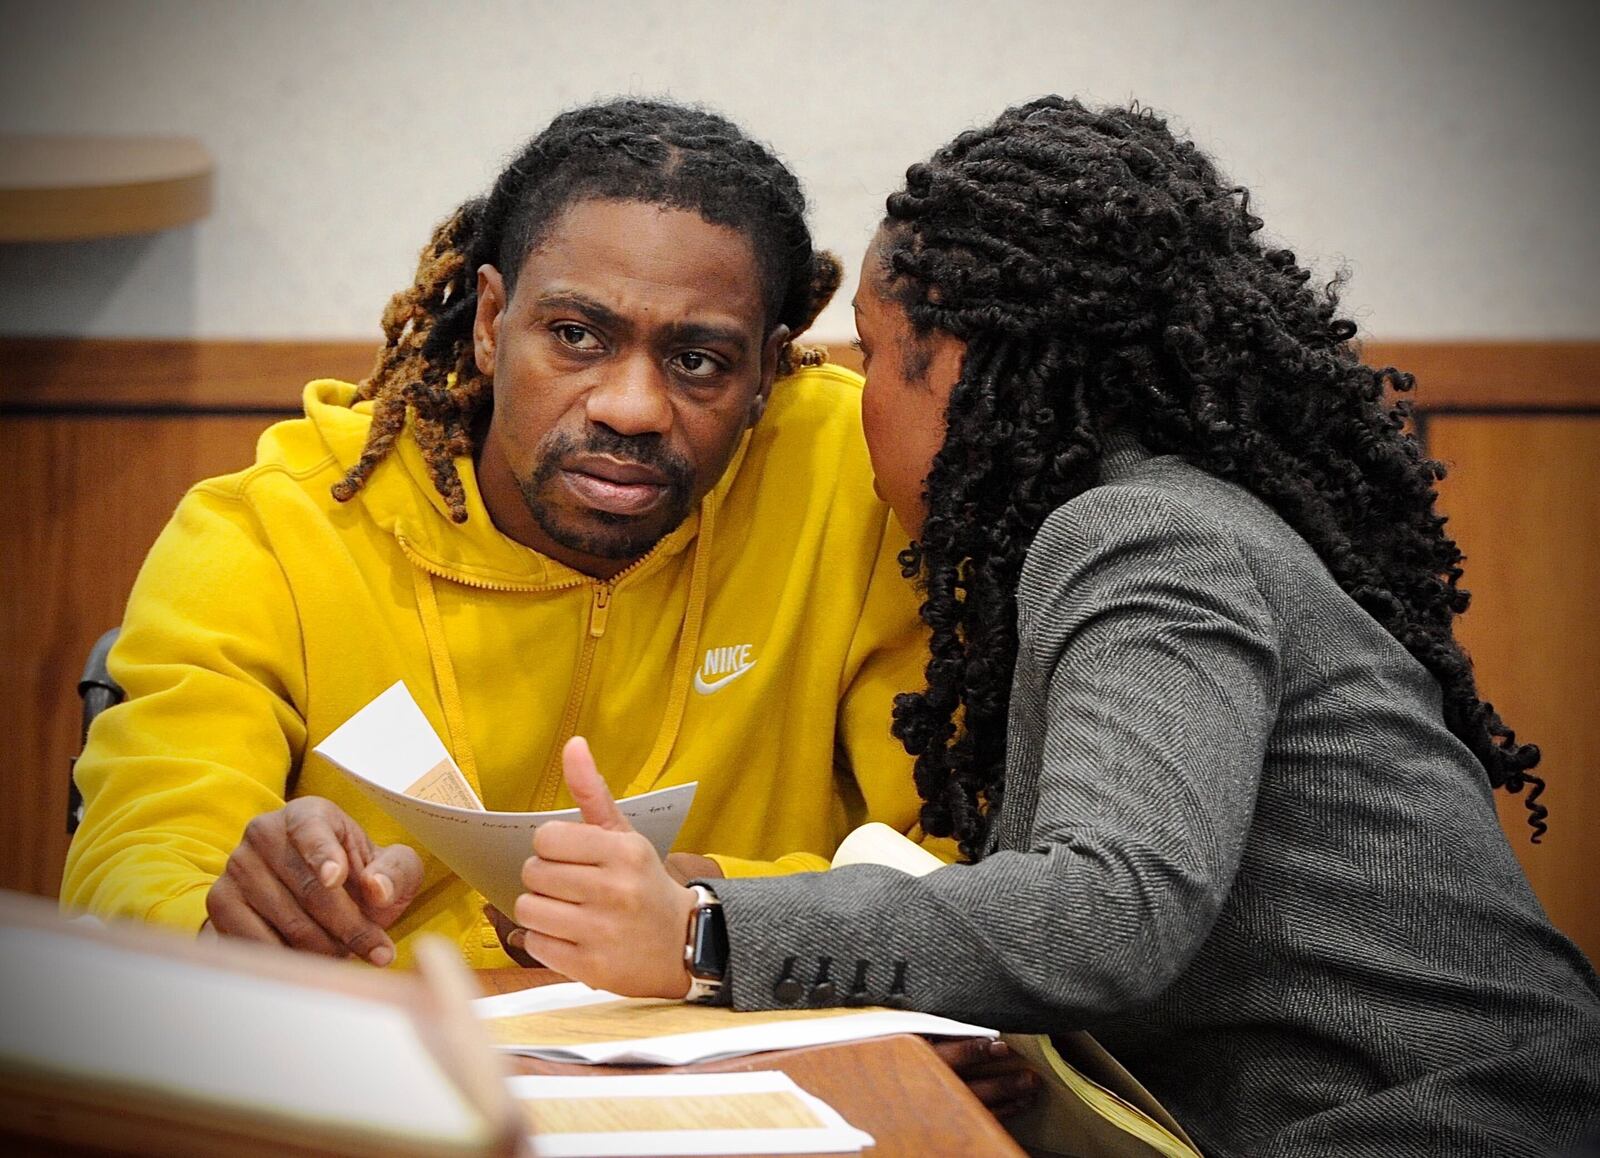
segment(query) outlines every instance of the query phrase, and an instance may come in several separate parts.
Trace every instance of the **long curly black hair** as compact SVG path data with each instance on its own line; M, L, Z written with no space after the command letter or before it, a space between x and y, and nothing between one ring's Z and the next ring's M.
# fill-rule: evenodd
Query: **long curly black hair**
M698 212L706 221L736 229L752 240L762 278L768 325L784 324L796 338L810 326L840 284L842 269L835 255L815 249L806 220L806 202L798 180L780 159L725 118L702 108L663 101L619 99L567 110L527 144L502 172L487 195L469 200L439 226L421 253L413 285L392 296L382 319L385 342L371 376L361 384L359 398L375 400L373 424L360 459L332 489L338 502L353 499L409 422L433 481L457 523L467 519L464 491L454 459L473 452L474 431L492 403L491 383L474 364L472 330L477 308L476 270L485 263L498 268L509 296L526 257L565 208L587 198L627 200ZM780 356L780 373L821 360L820 352L789 344Z
M888 199L882 276L919 334L942 330L965 342L964 366L948 402L948 434L925 482L927 514L921 536L901 560L926 589L921 613L933 635L926 690L897 698L893 731L914 757L925 830L959 839L965 856L976 857L1001 800L1010 684L1017 649L1015 591L1025 554L1049 512L1098 483L1103 437L1112 426L1135 435L1151 452L1175 454L1260 496L1313 547L1341 586L1435 676L1442 688L1446 724L1481 761L1493 786L1523 790L1535 842L1545 829L1536 746L1522 743L1477 693L1472 668L1451 627L1470 597L1458 584L1463 557L1434 508L1443 465L1427 458L1407 427L1409 404L1386 397L1413 387L1406 372L1361 364L1354 323L1336 315L1338 283L1316 286L1290 250L1263 246L1246 190L1225 182L1209 157L1140 107L1093 109L1053 95L1008 110L989 126L967 131L907 172L905 188Z

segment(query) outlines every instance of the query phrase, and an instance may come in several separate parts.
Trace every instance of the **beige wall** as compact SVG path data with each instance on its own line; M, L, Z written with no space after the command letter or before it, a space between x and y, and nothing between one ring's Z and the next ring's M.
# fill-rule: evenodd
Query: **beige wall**
M218 207L206 223L155 237L69 245L0 246L0 333L212 337L372 336L385 297L404 282L431 224L490 179L507 153L559 109L603 93L664 93L711 102L775 144L809 185L818 237L854 262L903 167L957 131L1024 97L1052 89L1104 100L1136 98L1178 114L1256 196L1269 225L1329 272L1342 260L1355 275L1346 300L1364 326L1382 337L1579 337L1600 335L1600 246L1591 211L1600 137L1588 123L1596 87L1586 55L1600 30L1593 6L1570 3L1065 0L735 3L664 0L503 3L224 3L7 4L0 58L0 131L166 132L198 135L218 158ZM827 337L849 333L848 291L818 328Z

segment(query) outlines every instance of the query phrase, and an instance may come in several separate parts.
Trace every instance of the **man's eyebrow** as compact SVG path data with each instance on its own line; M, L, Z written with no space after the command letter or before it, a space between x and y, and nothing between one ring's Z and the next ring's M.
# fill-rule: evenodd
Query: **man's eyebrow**
M578 293L564 292L556 292L542 295L535 299L535 305L544 309L569 309L584 315L600 325L610 327L620 327L624 322L622 316L601 302Z
M685 321L671 323L663 328L663 335L674 344L718 344L738 346L742 350L747 344L747 335L742 327L703 322Z

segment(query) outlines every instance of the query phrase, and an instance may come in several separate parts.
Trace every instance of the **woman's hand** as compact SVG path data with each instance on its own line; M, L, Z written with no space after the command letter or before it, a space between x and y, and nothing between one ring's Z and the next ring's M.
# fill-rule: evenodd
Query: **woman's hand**
M617 807L584 739L576 736L562 750L565 780L585 823L550 822L537 829L533 842L534 855L524 863L521 880L527 891L517 898L512 916L525 931L517 940L525 951L548 967L592 986L627 996L681 998L690 985L683 958L688 921L695 905L695 894L675 881L648 840L635 832Z

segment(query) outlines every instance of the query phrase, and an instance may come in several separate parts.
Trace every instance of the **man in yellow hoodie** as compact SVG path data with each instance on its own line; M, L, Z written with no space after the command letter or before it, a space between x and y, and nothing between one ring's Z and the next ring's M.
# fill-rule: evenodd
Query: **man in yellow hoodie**
M153 549L132 594L110 668L129 696L98 719L76 773L87 807L67 860L63 905L389 964L423 930L449 936L479 968L508 963L477 895L367 803L311 748L375 695L402 678L490 810L566 806L559 754L570 735L587 735L618 796L698 780L696 803L679 839L683 875L752 875L821 868L845 832L869 818L915 833L919 807L908 756L888 732L893 695L922 685L925 638L896 556L907 539L876 500L859 424L859 379L792 346L838 286L838 262L812 248L798 182L781 163L719 116L668 104L621 101L562 114L509 165L488 196L465 203L424 249L414 286L392 299L383 322L388 343L367 383L313 382L305 391L306 417L269 428L251 469L193 487Z

